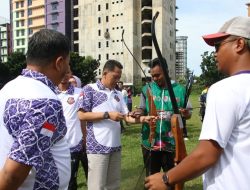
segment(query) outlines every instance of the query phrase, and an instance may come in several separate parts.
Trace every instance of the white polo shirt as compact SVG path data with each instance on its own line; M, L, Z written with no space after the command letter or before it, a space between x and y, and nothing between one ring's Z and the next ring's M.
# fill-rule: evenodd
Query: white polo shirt
M61 91L58 95L58 97L61 101L63 106L63 110L66 122L67 128L67 133L65 137L69 143L70 148L70 152L80 152L82 149L83 143L82 139L83 135L81 129L81 124L77 114L79 101L79 98L81 94L82 89L74 87L71 84L68 89L65 91Z
M11 81L2 88L0 92L0 168L2 168L7 158L9 158L19 163L31 166L33 166L29 174L19 189L20 190L42 189L49 190L54 189L67 190L70 177L70 172L71 168L70 163L70 154L68 145L66 140L64 137L67 131L61 102L60 102L55 93L56 89L52 82L47 77L40 73L25 69L22 73L22 75Z
M84 111L89 112L110 112L115 111L119 112L123 114L128 114L128 109L126 104L124 101L123 96L120 91L115 90L110 90L104 87L102 83L101 83L99 79L96 83L87 85L83 89L83 95L81 99L79 107L83 109ZM108 119L98 121L92 122L87 122L87 144L86 148L88 153L96 154L100 153L103 154L121 150L121 137L120 139L121 129L120 122L115 121Z

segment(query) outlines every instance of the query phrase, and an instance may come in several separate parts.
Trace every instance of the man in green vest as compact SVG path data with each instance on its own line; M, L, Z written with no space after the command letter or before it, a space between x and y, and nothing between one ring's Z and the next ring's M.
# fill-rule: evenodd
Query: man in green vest
M156 123L155 133L154 133L153 137L150 137L150 128L149 124L143 124L141 134L142 132L142 151L144 160L144 164L146 169L146 176L148 176L161 171L161 167L165 171L167 171L173 167L174 167L175 143L174 138L171 131L171 125L170 120L173 113L172 104L170 98L169 93L162 69L158 58L156 58L151 61L149 65L151 74L153 81L143 87L140 99L140 105L138 109L133 113L136 115L148 115L150 110L149 99L147 91L149 89L153 98L153 102L156 108L156 111L159 118ZM191 113L190 109L184 109L185 88L176 82L172 81L172 85L174 93L175 94L178 106L180 108L181 114L185 119L189 119L191 117ZM190 103L189 106L191 108Z

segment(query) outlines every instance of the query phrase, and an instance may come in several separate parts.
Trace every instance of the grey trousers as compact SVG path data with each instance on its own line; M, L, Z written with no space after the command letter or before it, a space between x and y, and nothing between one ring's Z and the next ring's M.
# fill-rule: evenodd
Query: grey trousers
M87 154L88 160L88 190L119 190L120 188L121 168L121 151L117 151L119 152L115 152L108 154Z

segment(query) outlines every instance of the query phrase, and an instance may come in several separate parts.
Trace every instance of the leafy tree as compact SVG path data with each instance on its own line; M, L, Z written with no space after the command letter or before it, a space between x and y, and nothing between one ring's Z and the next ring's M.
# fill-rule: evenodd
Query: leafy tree
M5 84L9 81L9 70L6 64L4 63L0 63L0 90L4 85Z
M26 63L25 62L26 58L24 54L20 52L13 52L13 53L9 55L6 63L0 63L0 85L2 86L5 84L9 81L17 77L21 73L22 69L26 67Z
M84 85L95 81L96 75L97 77L96 71L98 68L100 64L98 61L93 59L92 57L88 56L86 58L78 55L80 54L73 52L70 55L70 60L71 58L70 64L71 70L73 73L75 75L79 77Z
M200 80L201 84L206 85L211 85L216 82L226 77L225 76L217 70L216 61L215 62L214 52L209 53L207 50L202 56L202 61L200 66L202 71L202 74L200 76Z
M9 72L9 80L11 80L15 78L19 75L21 74L22 68L23 70L26 66L26 59L25 55L21 52L14 52L8 56L7 62L6 64L8 68Z

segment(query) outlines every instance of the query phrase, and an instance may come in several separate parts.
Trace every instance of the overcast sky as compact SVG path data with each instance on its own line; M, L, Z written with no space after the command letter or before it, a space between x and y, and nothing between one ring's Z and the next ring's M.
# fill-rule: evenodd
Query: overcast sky
M213 48L206 45L200 36L207 34L213 33L218 31L225 21L230 19L236 16L247 16L247 8L246 3L250 2L250 0L175 0L178 7L176 15L178 19L177 24L177 30L178 28L177 36L188 36L188 67L192 72L193 70L196 76L201 74L200 66L201 60L201 55L206 51L213 51ZM9 19L9 0L1 0L0 12L0 16L4 17Z

